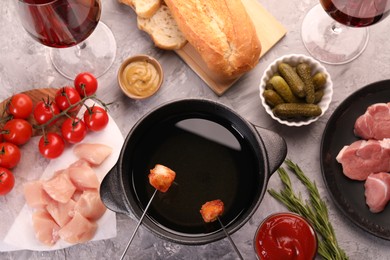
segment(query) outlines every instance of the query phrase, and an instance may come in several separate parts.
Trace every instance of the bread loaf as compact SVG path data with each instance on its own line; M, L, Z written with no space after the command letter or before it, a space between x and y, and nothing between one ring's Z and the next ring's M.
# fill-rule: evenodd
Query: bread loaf
M207 65L209 69L223 78L233 79L237 77L253 68L258 62L261 50L261 45L257 36L255 28L252 21L246 11L244 6L240 0L164 0L169 8L180 29L186 38L195 48Z

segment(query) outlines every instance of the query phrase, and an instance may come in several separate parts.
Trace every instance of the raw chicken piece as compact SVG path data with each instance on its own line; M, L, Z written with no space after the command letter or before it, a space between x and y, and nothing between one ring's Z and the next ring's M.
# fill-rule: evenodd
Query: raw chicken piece
M59 226L62 227L66 224L71 220L76 203L74 200L70 199L67 203L61 203L57 201L53 200L47 205L46 210Z
M103 144L87 143L83 143L76 145L73 150L74 153L78 158L83 159L87 161L93 165L100 165L112 152L112 148L108 146Z
M90 163L84 159L80 159L76 161L69 166L70 167L79 167L86 166L91 167Z
M59 231L58 233L61 239L65 240L66 242L74 244L78 243L82 243L91 240L94 235L97 229L97 224L88 220L84 217L78 212L76 211L73 218L63 227Z
M106 209L105 205L102 203L99 192L96 190L87 190L82 193L74 208L74 212L78 212L86 218L90 220L96 220L98 219L105 213Z
M42 181L30 181L32 182L28 182L23 185L24 194L27 204L31 207L35 209L44 209L48 203L52 200L50 197L43 188L43 184Z
M355 142L348 146L344 146L335 159L342 164L343 172L348 178L355 180L364 180L372 173L385 172L390 171L390 139L385 139L380 141L374 140L360 140Z
M365 139L372 139L381 140L385 138L390 138L390 103L379 103L371 105L367 108L366 112L357 119L355 123L354 130L354 134Z
M167 167L159 164L156 164L154 168L150 170L150 174L148 175L149 181L149 182L153 187L162 192L166 192L168 190L175 178L176 174L174 171Z
M81 190L90 189L97 189L100 187L100 183L95 172L90 166L84 165L82 166L71 166L68 168L68 172L70 179L77 189Z
M371 212L376 213L381 212L386 206L390 199L390 174L385 172L381 172L379 173L375 173L368 176L366 181L364 185L365 189L366 204L367 204Z
M49 180L43 182L43 188L51 198L59 202L63 203L67 203L71 198L76 189L75 185L73 185L72 181L71 181L69 176L66 171L65 171L58 174Z
M72 201L73 199L76 203L78 201L81 196L83 192L82 190L76 190L72 197Z
M221 200L217 199L218 200L209 201L202 205L200 212L202 216L203 219L206 223L215 221L218 217L222 215L224 210L224 204Z
M55 244L59 239L59 237L58 233L60 228L53 219L48 212L41 210L39 210L34 212L32 216L33 226L36 236L38 240L46 245L50 246Z

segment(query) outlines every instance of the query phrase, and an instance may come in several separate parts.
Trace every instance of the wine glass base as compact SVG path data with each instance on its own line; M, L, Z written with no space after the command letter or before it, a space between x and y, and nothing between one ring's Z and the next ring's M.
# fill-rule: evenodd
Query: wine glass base
M75 46L67 48L51 48L50 53L51 61L58 72L67 78L73 80L76 76L78 74L82 72L91 72L95 77L99 77L106 73L113 63L116 55L116 42L113 34L109 28L103 22L99 22L93 33L83 42Z
M324 63L337 65L338 64L344 64L350 62L358 57L365 49L367 45L369 37L369 33L367 28L356 28L345 26L337 22L328 16L320 4L316 4L306 15L302 23L301 32L302 40L308 52L316 59Z

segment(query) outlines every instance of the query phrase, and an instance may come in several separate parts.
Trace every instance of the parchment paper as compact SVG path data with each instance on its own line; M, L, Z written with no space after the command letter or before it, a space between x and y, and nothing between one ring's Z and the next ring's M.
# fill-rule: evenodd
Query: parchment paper
M36 239L32 225L32 214L33 210L26 205L23 193L23 183L34 180L41 179L45 180L50 178L56 170L67 168L72 163L79 159L74 155L72 150L75 145L68 145L65 149L64 153L58 158L53 160L48 160L44 158L39 154L38 147L39 137L33 137L29 142L21 147L22 157L21 162L12 170L15 176L15 186L13 190L5 196L0 196L0 251L9 251L26 249L40 251L46 251L60 249L68 247L73 245L60 240L55 245L50 247L41 243ZM110 116L109 123L105 129L99 132L88 132L86 138L81 142L90 143L100 143L108 145L113 148L112 154L98 167L93 168L101 181L108 172L115 164L118 158L124 141L121 133L114 121ZM116 236L116 218L115 213L107 209L106 213L98 220L98 229L92 241L111 238ZM86 110L81 109L79 115ZM91 104L90 99L86 102Z

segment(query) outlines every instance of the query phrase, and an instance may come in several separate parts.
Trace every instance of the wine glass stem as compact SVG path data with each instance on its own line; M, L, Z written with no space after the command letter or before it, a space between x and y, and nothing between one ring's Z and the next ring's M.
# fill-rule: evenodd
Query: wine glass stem
M77 57L81 57L81 53L83 50L84 49L87 47L86 41L84 41L81 43L76 45L75 52L77 53L75 53Z
M342 26L340 24L335 22L332 26L331 29L334 34L340 34L342 31Z

